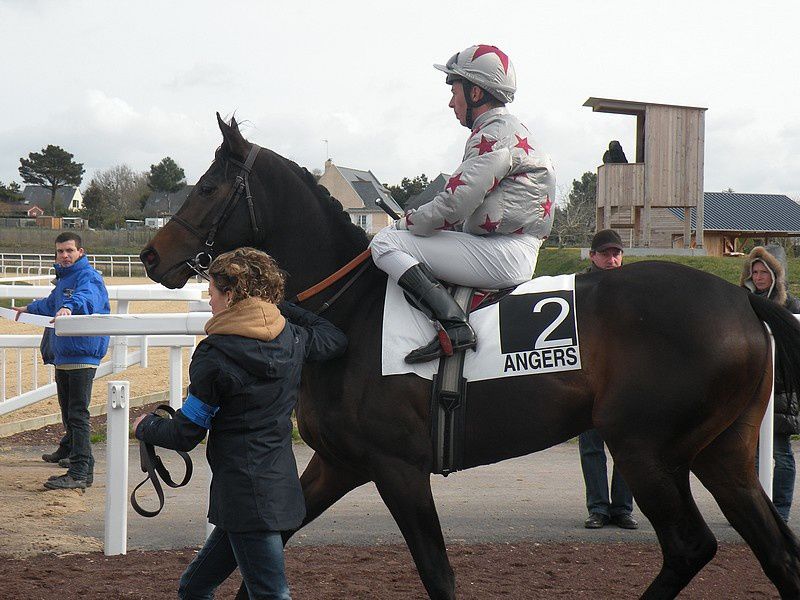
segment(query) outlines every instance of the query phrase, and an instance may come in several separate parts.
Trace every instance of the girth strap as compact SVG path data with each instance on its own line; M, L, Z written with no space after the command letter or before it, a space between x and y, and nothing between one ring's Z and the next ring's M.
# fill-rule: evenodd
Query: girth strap
M185 474L183 480L179 483L175 483L161 459L156 453L153 445L140 440L139 444L140 456L140 465L143 473L147 473L146 478L134 488L130 496L131 505L138 514L145 517L156 517L164 507L165 501L161 480L170 487L179 488L188 484L193 472L192 460L188 453L181 451L176 451L185 463ZM136 493L147 481L151 481L159 500L159 505L158 509L151 511L142 508L136 498ZM155 409L168 414L170 419L175 416L175 410L168 405L160 405Z

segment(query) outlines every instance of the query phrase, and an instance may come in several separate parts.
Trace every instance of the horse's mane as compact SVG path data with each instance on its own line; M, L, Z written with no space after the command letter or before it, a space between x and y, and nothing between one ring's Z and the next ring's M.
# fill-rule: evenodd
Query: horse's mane
M342 222L344 231L347 236L348 240L362 248L366 248L369 242L366 232L352 222L349 215L345 212L341 203L323 186L318 184L313 175L305 168L288 159L273 152L277 157L281 158L284 163L313 194L319 200L320 204L330 215L332 219L337 219Z

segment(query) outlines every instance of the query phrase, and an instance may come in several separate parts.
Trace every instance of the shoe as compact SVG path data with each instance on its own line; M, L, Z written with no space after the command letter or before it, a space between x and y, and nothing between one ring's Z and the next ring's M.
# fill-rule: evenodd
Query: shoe
M42 460L48 463L57 463L61 460L65 458L63 454L61 454L57 451L49 454L44 454L41 456Z
M44 487L51 490L64 489L86 489L87 483L85 479L75 479L67 473L66 475L59 476L53 479L49 479L44 483Z
M71 463L70 459L68 457L66 458L62 458L58 461L58 465L63 468L69 468Z
M621 514L615 516L611 518L611 523L621 528L626 529L633 530L638 529L639 526L637 521L633 519L630 514Z
M405 361L412 364L430 361L445 356L450 356L459 351L475 347L477 342L475 333L468 321L465 313L442 284L435 277L427 266L420 263L408 269L398 280L398 284L405 292L413 305L437 323L438 335L428 344L411 352L405 357Z
M606 526L610 521L610 517L604 514L598 513L590 513L589 517L584 521L584 527L588 529L600 529Z
M87 475L85 482L86 482L86 486L87 488L92 486L93 484L93 472ZM52 481L69 474L67 473L63 475L54 475L49 477L47 481Z

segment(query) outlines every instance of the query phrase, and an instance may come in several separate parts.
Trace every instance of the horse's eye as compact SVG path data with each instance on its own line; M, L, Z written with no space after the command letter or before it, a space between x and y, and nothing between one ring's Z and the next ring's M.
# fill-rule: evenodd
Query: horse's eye
M208 195L212 193L216 188L217 187L209 184L201 184L200 186L200 190L201 194L206 195Z

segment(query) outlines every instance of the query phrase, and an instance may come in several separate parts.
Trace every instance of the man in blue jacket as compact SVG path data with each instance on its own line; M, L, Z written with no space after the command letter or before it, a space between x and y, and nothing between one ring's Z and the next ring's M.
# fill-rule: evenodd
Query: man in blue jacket
M70 469L64 475L51 477L43 485L48 489L84 489L92 484L94 463L90 440L89 405L95 373L100 361L107 353L109 336L88 336L66 337L50 336L58 398L65 432L56 451L41 457L47 462L65 464L64 459L68 459ZM63 232L55 239L56 257L56 274L55 287L48 297L33 302L26 307L16 308L20 312L57 317L71 315L108 314L110 310L108 295L101 274L90 265L85 255L80 236L71 232Z

